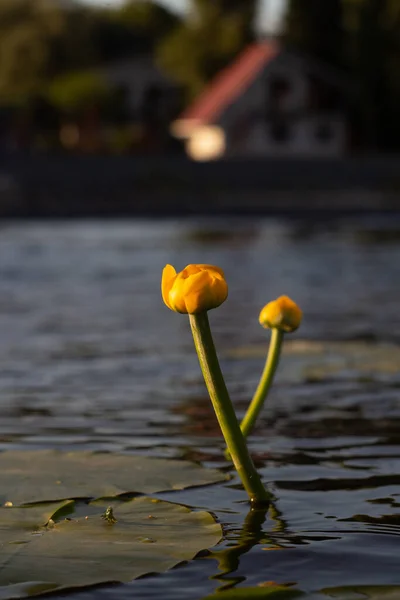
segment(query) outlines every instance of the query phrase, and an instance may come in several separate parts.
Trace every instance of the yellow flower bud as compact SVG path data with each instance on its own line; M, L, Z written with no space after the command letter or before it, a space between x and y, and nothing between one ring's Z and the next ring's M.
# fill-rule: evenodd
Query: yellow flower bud
M170 265L166 265L162 274L161 288L163 300L167 307L176 312L188 314L197 314L217 307L226 300L228 293L228 289L222 269L215 266L202 264L195 264L187 266L184 270L177 274L175 268Z
M286 296L282 296L277 299L267 304L261 311L259 319L260 324L265 328L276 328L286 332L294 332L299 326L302 319L302 312L296 303Z

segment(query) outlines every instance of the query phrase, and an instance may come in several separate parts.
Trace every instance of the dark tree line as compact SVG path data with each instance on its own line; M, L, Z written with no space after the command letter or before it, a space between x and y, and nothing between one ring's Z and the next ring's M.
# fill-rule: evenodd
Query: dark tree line
M183 101L193 98L218 71L225 66L250 42L256 38L256 13L259 0L188 0L189 12L183 19L154 0L128 0L119 8L96 8L81 4L78 0L0 0L0 106L40 106L39 114L46 115L45 103L49 102L57 110L74 110L94 100L108 113L121 110L121 98L112 93L94 72L95 68L114 61L143 53L152 54L159 65L183 89ZM361 133L363 146L376 149L394 150L400 147L400 15L400 0L289 0L282 36L287 44L347 73L353 109L352 117Z
M78 139L91 138L85 147L98 147L93 139L105 123L120 137L117 145L126 147L126 139L149 137L149 124L153 141L168 129L168 123L162 122L154 132L154 123L159 121L151 114L157 100L153 93L152 102L144 100L144 110L133 110L121 85L112 85L107 75L111 64L150 54L181 91L174 109L177 113L219 70L230 62L254 37L254 20L257 0L191 0L191 8L184 20L154 0L125 0L122 6L110 3L105 7L88 6L77 0L0 0L0 145L11 137L17 147L42 146L55 149L61 143L72 147Z
M183 87L187 98L196 94L213 75L230 61L254 36L253 28L256 0L193 0L190 14L185 21L154 0L127 0L120 8L96 8L85 6L74 0L0 0L0 102L23 102L39 92L46 91L48 85L61 76L64 82L66 74L81 71L113 61L142 53L152 53L161 66Z
M180 83L184 86L187 98L192 98L199 93L207 82L245 48L248 43L255 39L255 17L258 0L192 0L190 15L172 34L165 39L158 49L158 54L160 62L167 71Z
M367 148L385 150L400 150L400 113L398 108L400 104L400 2L396 0L290 0L284 28L283 36L286 42L326 63L342 69L347 73L349 78L354 109L353 119L357 122L362 138L362 145Z
M128 57L141 52L153 52L162 39L170 34L180 22L178 17L160 5L144 0L131 0L118 9L104 9L89 8L71 0L0 0L0 101L22 102L37 93L45 91L48 84L60 75L75 71L81 71L123 57Z

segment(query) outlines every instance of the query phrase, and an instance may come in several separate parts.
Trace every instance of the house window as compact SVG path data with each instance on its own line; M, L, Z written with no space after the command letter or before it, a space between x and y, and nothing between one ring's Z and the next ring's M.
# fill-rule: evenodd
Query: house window
M273 141L277 143L285 143L290 140L291 134L289 124L285 121L281 120L275 122L271 124L270 129L270 134Z
M279 111L284 109L284 105L287 97L291 92L292 87L290 81L286 78L282 76L276 75L270 78L268 82L268 105L271 110L275 111Z
M317 140L321 143L326 144L333 140L334 134L333 128L331 123L327 122L322 122L316 125L315 132L315 136Z

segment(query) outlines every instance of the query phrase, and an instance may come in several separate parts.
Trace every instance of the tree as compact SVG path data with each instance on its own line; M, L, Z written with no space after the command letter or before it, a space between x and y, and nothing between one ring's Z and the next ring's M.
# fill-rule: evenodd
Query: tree
M103 61L114 60L140 53L152 53L157 45L180 24L180 18L166 8L150 0L128 0L120 9L104 9L97 12L97 24L94 36L96 45Z
M54 106L66 112L72 112L81 110L89 105L95 104L100 106L106 103L111 94L111 90L105 81L98 75L94 73L81 71L82 72L73 72L62 75L54 79L49 87L48 95Z
M46 77L51 59L51 43L63 28L63 14L58 5L54 3L49 4L46 0L36 0L32 2L28 0L0 0L0 96L4 98L20 98L35 92L39 89Z
M257 0L193 0L192 13L187 20L170 35L165 40L158 48L158 56L160 63L171 76L183 86L189 98L196 96L210 79L232 60L246 45L254 39L254 18L257 5Z
M351 76L353 87L356 91L354 118L361 130L364 146L376 149L391 149L400 148L400 118L398 114L398 108L400 101L400 78L398 66L400 59L400 3L396 0L290 0L288 7L283 38L287 43L315 57L333 65L343 67Z
M398 106L400 102L400 77L398 67L400 59L400 5L397 0L343 0L346 29L348 54L348 63L358 90L357 109L362 128L364 145L371 148L389 150L400 148L400 119L398 113Z
M152 1L146 0L128 0L116 14L115 18L117 22L122 22L139 36L141 36L149 41L152 48L166 36L170 34L180 23L180 18L165 7Z
M290 0L286 17L284 29L284 40L298 49L334 66L342 66L344 61L343 53L344 47L343 18L343 8L341 0Z
M24 102L42 91L53 78L65 73L89 68L106 62L131 56L139 52L153 52L155 46L179 24L179 18L165 8L148 0L129 1L120 8L99 9L87 7L73 0L0 0L0 101L11 101Z

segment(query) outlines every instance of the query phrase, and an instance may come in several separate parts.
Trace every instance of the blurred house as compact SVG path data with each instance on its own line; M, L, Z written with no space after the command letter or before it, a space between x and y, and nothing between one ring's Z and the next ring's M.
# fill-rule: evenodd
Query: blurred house
M126 105L130 113L140 119L144 118L153 118L162 122L168 122L176 115L176 111L179 101L179 90L157 67L152 56L144 54L123 61L112 63L102 68L100 72L109 85L120 90L124 96Z
M253 44L217 76L194 103L188 107L172 125L172 134L185 141L187 154L195 160L210 160L226 157L331 157L345 155L349 145L349 133L346 116L346 109L349 84L336 71L281 46L278 42L267 41Z

